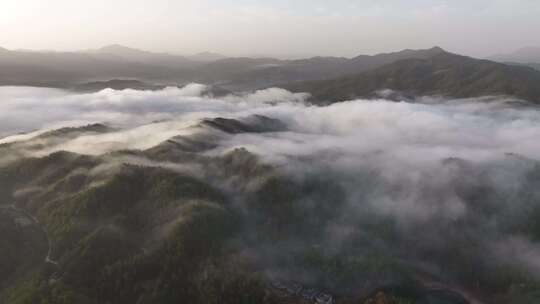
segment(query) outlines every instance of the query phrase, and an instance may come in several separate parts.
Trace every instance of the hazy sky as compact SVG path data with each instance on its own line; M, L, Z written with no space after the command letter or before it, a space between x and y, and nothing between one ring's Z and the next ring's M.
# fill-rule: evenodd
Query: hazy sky
M151 50L186 54L204 51L213 51L231 55L260 54L339 55L350 56L362 53L373 53L408 48L422 48L438 45L451 51L478 56L485 56L529 45L540 45L540 0L325 0L82 0L0 0L0 46L10 48L70 50L94 48L113 43Z

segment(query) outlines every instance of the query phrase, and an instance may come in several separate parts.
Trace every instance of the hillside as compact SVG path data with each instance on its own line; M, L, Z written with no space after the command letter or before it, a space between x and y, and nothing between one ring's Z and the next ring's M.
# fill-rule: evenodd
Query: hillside
M0 301L12 304L28 304L44 301L63 304L132 303L177 303L189 299L191 303L288 303L292 304L313 303L302 298L309 293L325 293L333 296L337 304L358 303L427 303L469 304L468 299L487 299L485 303L532 303L538 300L539 281L519 264L491 258L490 248L502 239L523 235L532 240L540 239L537 204L540 163L513 155L505 155L500 167L454 158L436 160L436 170L418 174L414 183L397 184L376 167L351 167L349 172L331 166L342 154L335 148L318 154L293 156L288 167L269 163L268 159L243 147L221 150L220 146L248 139L271 140L290 137L295 141L299 140L298 125L270 117L254 115L240 118L217 117L197 120L182 133L144 150L118 150L96 155L83 155L60 150L69 142L102 136L103 140L119 139L122 131L100 124L54 130L0 146L0 195L1 243L6 245L0 258ZM400 208L389 213L370 203L370 198L405 200L411 191L419 191L414 204L428 204L433 215L411 214ZM523 169L513 171L520 183L510 187L499 187L496 178L511 165ZM389 150L364 155L366 163L377 163ZM465 205L466 214L444 206L455 201ZM433 177L434 172L451 172L443 182ZM286 286L300 286L301 294L290 293ZM310 169L299 175L289 170L306 166ZM25 246L27 239L38 244L33 251ZM10 248L31 254L17 256ZM53 151L38 158L40 151Z
M391 53L372 55L361 55L350 59L346 58L332 57L315 57L306 59L282 61L270 60L247 66L243 70L220 74L221 69L212 72L214 76L213 80L230 86L235 89L242 90L265 87L280 84L287 82L293 82L313 80L330 79L345 75L349 75L358 73L372 69L403 59L420 59L429 58L444 51L437 47L433 48L424 50L405 50ZM208 66L232 62L228 60L214 63ZM237 64L230 67L237 68Z
M315 103L329 103L357 98L368 98L377 96L377 91L388 89L414 96L425 95L436 95L460 98L499 95L511 96L536 103L540 103L540 72L528 67L514 66L476 59L444 52L426 59L405 59L378 68L374 70L352 76L344 77L326 81L320 81L291 84L284 87L293 91L311 92Z

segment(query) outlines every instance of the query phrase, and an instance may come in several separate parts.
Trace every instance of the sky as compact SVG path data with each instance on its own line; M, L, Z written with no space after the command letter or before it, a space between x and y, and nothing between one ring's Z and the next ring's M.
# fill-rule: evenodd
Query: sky
M68 0L2 0L0 12L0 47L11 49L59 50L65 51L98 48L110 44L119 44L148 50L182 54L190 54L206 51L218 52L227 55L317 55L350 56L385 52L408 48L427 48L437 45L454 52L481 57L507 52L526 46L540 45L540 17L540 1L535 0L298 0Z

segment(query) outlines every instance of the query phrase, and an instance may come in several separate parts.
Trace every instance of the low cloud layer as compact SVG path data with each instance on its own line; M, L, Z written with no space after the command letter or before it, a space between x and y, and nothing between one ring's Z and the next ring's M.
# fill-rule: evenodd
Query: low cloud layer
M122 149L147 149L177 135L190 136L202 131L197 126L200 119L211 117L240 118L255 114L281 120L287 127L287 131L264 133L225 134L215 131L219 141L217 147L205 152L208 156L217 156L241 147L259 155L264 162L273 165L286 175L300 181L317 177L331 182L329 189L343 189L343 196L329 194L342 203L337 216L325 227L321 242L331 252L343 252L354 243L369 237L370 243L354 254L365 254L368 249L404 257L420 263L427 271L445 276L458 275L437 263L456 256L474 264L476 275L490 277L490 262L504 268L517 265L537 276L539 249L535 240L540 234L528 224L531 215L540 210L535 199L540 196L537 177L540 151L540 112L538 108L524 104L517 104L503 98L486 98L451 100L424 98L417 103L397 102L382 100L352 100L325 107L310 106L305 103L306 94L295 94L279 89L270 89L242 96L229 96L218 99L202 95L204 86L190 85L182 89L168 88L161 91L107 90L92 94L70 94L55 90L2 88L4 102L0 107L0 131L6 134L20 131L74 124L105 122L117 128L109 133L84 135L61 142L37 154L42 155L60 150L91 154L99 154ZM390 244L382 236L370 235L363 221L373 220L374 215L392 222L388 229L400 236ZM306 197L302 203L317 206L324 197ZM27 139L35 134L6 137L3 143Z
M513 153L534 159L540 154L540 146L535 139L540 135L540 113L538 109L521 105L514 106L503 99L482 99L436 100L425 98L419 103L396 102L381 100L364 101L360 100L344 102L325 107L305 106L306 94L294 94L281 89L269 89L241 96L233 95L217 99L202 95L205 89L203 85L194 84L183 88L168 88L160 91L108 90L90 94L71 94L60 90L16 87L0 88L0 132L4 137L0 142L9 142L30 138L46 130L67 126L75 126L93 123L105 123L119 128L119 132L86 139L93 144L98 144L100 140L107 143L117 142L112 149L144 149L183 132L201 118L224 117L232 118L258 114L278 119L289 125L290 132L266 136L254 135L236 136L222 148L227 149L236 145L248 146L256 152L278 158L284 155L307 155L325 151L338 150L355 156L384 150L398 161L409 163L424 163L450 157L456 157L479 161L487 161L502 157L506 153Z
M36 88L16 87L0 87L0 135L10 135L20 132L26 132L34 129L53 128L65 125L77 125L94 122L105 122L120 125L135 125L158 120L188 117L192 118L224 114L224 115L245 110L263 102L279 100L292 101L297 101L304 98L304 94L292 94L280 89L270 89L241 97L231 96L223 100L218 100L200 97L206 86L195 84L179 89L171 87L160 91L142 91L130 90L116 91L108 89L92 94L71 94L61 90ZM250 105L245 104L250 101Z

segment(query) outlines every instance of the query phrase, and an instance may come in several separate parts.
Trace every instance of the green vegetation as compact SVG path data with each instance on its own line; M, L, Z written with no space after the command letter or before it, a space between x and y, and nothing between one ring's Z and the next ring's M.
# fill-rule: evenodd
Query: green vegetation
M343 303L352 298L369 301L368 295L381 290L388 301L371 303L441 303L462 304L464 300L451 292L446 293L422 287L424 281L447 282L449 288L456 286L468 291L490 294L495 303L534 303L540 298L540 283L524 261L501 255L500 259L486 259L486 251L496 251L500 242L520 245L535 244L540 235L537 220L540 213L537 203L540 196L540 167L534 160L517 187L498 187L490 179L489 168L479 167L462 160L447 160L445 164L455 166L456 178L448 183L450 189L436 189L432 192L448 191L467 206L467 212L456 220L440 213L418 221L394 215L367 202L370 196L385 194L395 201L401 197L400 189L386 185L384 179L372 172L359 172L352 178L358 183L352 198L337 171L312 172L301 176L289 176L276 167L265 164L255 155L244 149L237 149L219 156L200 155L195 152L178 151L178 146L164 144L158 149L143 151L121 151L102 156L83 156L62 151L42 158L28 158L0 167L0 185L5 204L14 203L37 217L39 224L21 228L7 208L0 211L0 302L9 304L44 303L123 304L184 303L253 303L272 304L284 301L268 284L273 278L299 282L339 295L350 296ZM198 168L197 174L178 170L168 162L166 167L122 163L126 157L184 162ZM51 257L58 265L43 262L50 245L40 227L45 230L50 241ZM425 195L435 201L441 198L426 189Z
M262 279L249 271L251 266L239 263L236 256L240 248L235 240L242 224L237 212L229 209L226 197L215 188L192 177L158 167L154 168L119 164L110 175L90 174L91 169L98 167L103 160L60 152L47 157L17 162L1 169L0 175L10 197L36 213L49 233L52 245L53 257L59 261L58 269L44 270L26 270L34 273L33 279L24 278L21 273L21 281L1 295L9 303L177 303L189 298L191 303L273 303ZM2 279L9 279L8 273L15 273L14 265L19 265L22 251L14 226L2 221L6 227L2 231L3 257L0 264L3 271ZM30 186L37 190L15 198L12 193ZM41 264L47 248L36 252Z

